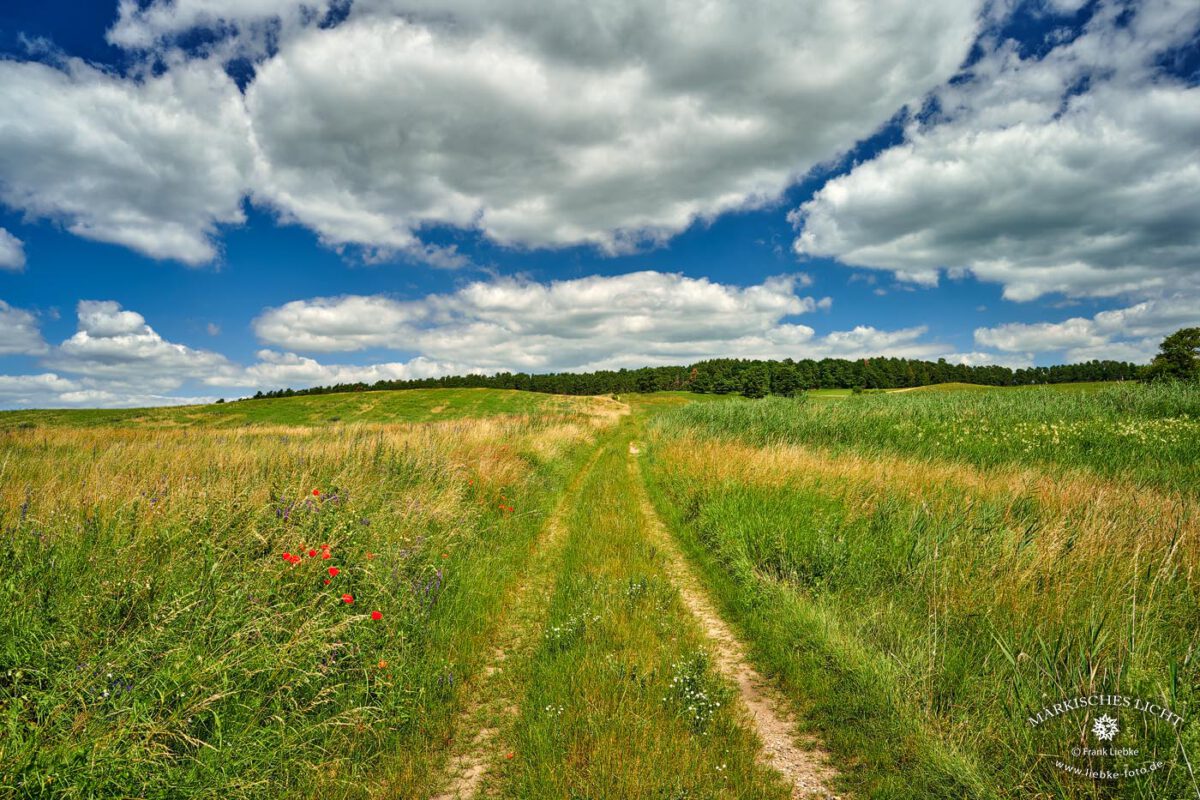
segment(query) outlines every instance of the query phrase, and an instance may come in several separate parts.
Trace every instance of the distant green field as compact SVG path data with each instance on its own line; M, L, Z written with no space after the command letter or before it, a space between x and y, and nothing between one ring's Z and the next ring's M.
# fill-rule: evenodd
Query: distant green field
M579 409L588 399L510 390L480 389L415 389L396 391L375 391L240 401L219 404L141 409L85 409L16 411L0 412L0 429L35 426L64 427L114 427L179 426L231 427L274 424L311 426L341 423L381 423L414 422L491 416L503 414L569 414Z
M577 412L587 398L498 389L411 389L407 390L358 392L239 401L218 404L126 409L51 409L0 411L0 430L18 427L232 427L281 424L309 426L342 423L395 423L483 417L504 414L568 414ZM676 391L622 396L623 401L633 399L641 406L667 407L694 402L744 399L738 394L715 395ZM1039 387L994 387L962 383L948 383L910 389L873 391L868 394L943 393L965 391L1023 391ZM805 394L813 400L841 400L853 395L851 389L815 389ZM1042 387L1067 391L1097 391L1108 385L1103 383L1077 383Z

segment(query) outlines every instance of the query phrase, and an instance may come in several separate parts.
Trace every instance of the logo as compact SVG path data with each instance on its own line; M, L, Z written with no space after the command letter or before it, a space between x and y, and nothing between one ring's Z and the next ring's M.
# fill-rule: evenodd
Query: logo
M1098 739L1105 742L1113 740L1119 732L1119 726L1117 720L1107 714L1104 714L1096 719L1093 724L1092 731L1093 735Z
M1027 725L1036 730L1039 752L1050 754L1049 762L1059 771L1081 778L1107 782L1126 780L1145 782L1162 780L1179 751L1179 735L1185 719L1164 704L1126 695L1110 694L1096 694L1069 698L1050 704L1027 717Z

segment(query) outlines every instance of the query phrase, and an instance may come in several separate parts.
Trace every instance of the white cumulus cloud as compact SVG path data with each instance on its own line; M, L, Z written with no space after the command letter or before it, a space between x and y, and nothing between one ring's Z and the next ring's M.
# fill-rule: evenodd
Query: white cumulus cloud
M1091 317L1073 317L1059 322L1013 323L975 329L974 337L977 344L1007 352L1047 353L1062 352L1070 363L1104 358L1145 363L1153 356L1163 338L1179 328L1200 325L1200 307L1191 295L1176 295L1141 302L1129 307L1100 312Z
M0 299L0 355L36 355L46 352L48 348L41 334L37 319L33 313L26 310L13 307Z
M219 225L242 223L244 197L277 210L283 220L308 225L329 245L361 244L369 258L399 250L430 264L460 266L463 256L421 240L425 227L438 224L479 231L497 242L521 248L589 244L615 253L662 241L699 219L771 201L813 165L836 156L953 74L976 36L983 0L886 0L871 5L820 0L761 4L643 0L598 4L578 0L537 6L514 0L358 0L355 4L274 0L123 0L108 40L129 51L137 66L128 77L114 75L74 59L57 65L0 61L0 202L57 221L81 236L126 246L153 257L200 265L217 257ZM243 55L255 63L244 97L220 65ZM199 29L211 44L186 51L177 45Z
M899 0L873 5L819 2L756 5L732 2L688 3L678 0L608 4L565 2L535 8L524 2L356 2L349 20L331 29L310 27L280 43L278 54L263 62L246 98L266 171L255 195L316 230L328 241L410 248L423 225L435 223L478 229L503 244L538 247L590 243L615 252L672 235L699 218L771 200L815 163L835 156L953 73L976 32L978 4L943 0L916 4Z
M214 240L220 224L243 222L242 198L249 189L255 153L241 94L218 64L194 61L175 63L161 75L120 78L73 58L58 66L0 60L0 202L35 216L61 221L71 232L87 238L123 245L158 259L174 259L193 265L211 261L218 254Z
M890 355L928 356L940 351L938 345L920 341L924 327L883 332L867 325L818 337L813 328L788 319L832 304L828 297L818 301L796 292L811 281L805 276L778 276L746 288L675 274L647 271L614 276L598 276L542 283L508 277L466 284L456 292L403 301L383 296L346 296L295 301L263 312L253 325L261 341L292 351L329 352L384 348L418 353L437 362L471 366L483 371L510 370L535 371L584 370L685 363L709 357L802 357Z
M201 379L234 367L223 355L167 341L145 322L141 314L126 310L114 301L81 301L78 305L78 330L45 358L46 364L57 370L75 374L142 393L148 390L163 393L177 389L188 379Z
M1135 7L1103 1L1081 35L1040 57L1022 58L1012 43L985 43L989 49L963 80L935 92L941 112L908 126L905 141L829 182L791 217L801 229L794 248L804 256L832 256L849 265L890 270L905 280L932 286L943 268L965 268L983 280L1003 284L1006 298L1023 302L1054 291L1073 296L1157 292L1182 280L1196 284L1200 247L1200 89L1162 75L1156 62L1161 54L1193 40L1200 25L1200 5L1173 0L1150 0Z
M0 270L7 270L20 271L25 267L26 261L23 242L4 228L0 228Z

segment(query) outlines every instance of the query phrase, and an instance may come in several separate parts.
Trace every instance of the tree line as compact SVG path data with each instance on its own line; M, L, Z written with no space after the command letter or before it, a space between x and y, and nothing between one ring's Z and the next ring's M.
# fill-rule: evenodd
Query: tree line
M996 365L976 366L948 363L944 358L934 362L914 359L881 357L850 360L846 359L796 360L710 359L687 366L669 366L573 373L534 374L502 372L491 375L476 374L407 380L381 380L374 383L347 383L303 389L287 389L256 393L255 399L365 391L422 388L490 388L574 395L591 395L674 390L716 394L738 393L755 398L769 394L791 396L810 389L895 389L954 382L1004 386L1082 382L1139 380L1147 368L1129 362L1092 360L1084 363L1014 369Z

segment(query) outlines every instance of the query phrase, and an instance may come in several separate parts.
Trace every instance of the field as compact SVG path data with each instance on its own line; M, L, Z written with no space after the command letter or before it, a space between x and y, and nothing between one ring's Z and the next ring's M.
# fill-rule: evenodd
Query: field
M580 398L484 390L421 390L300 397L176 409L0 413L0 598L0 797L639 798L1127 798L1200 797L1192 768L1200 766L1200 472L1200 389L1184 387L1102 386L1000 390L949 386L928 390L745 400L681 394ZM1142 698L1180 715L1178 724L1120 708L1113 745L1138 750L1138 756L1085 756L1072 762L1094 767L1162 762L1148 774L1093 781L1055 764L1091 740L1092 710L1031 725L1028 718L1061 699L1100 693Z

